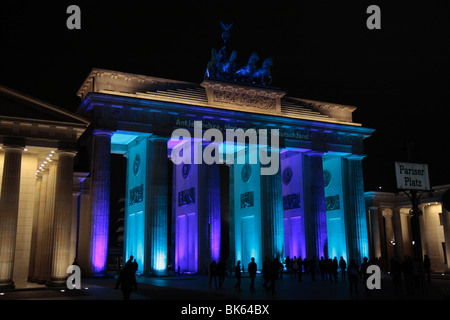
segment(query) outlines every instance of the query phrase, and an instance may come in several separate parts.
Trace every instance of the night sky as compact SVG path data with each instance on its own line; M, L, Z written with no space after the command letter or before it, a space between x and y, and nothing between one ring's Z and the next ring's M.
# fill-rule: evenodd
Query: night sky
M245 65L252 52L257 52L261 61L270 56L274 60L272 85L286 91L288 96L353 105L359 108L353 113L354 121L376 130L375 134L365 141L365 157L364 164L366 190L392 190L395 186L394 161L428 163L432 185L450 184L450 170L448 166L450 152L448 127L449 113L450 6L450 1L428 1L422 4L406 1L312 1L234 2L148 1L142 2L60 1L45 5L35 1L3 1L0 10L0 36L1 46L0 79L1 84L74 112L80 101L76 93L89 72L94 67L199 83L203 80L206 65L210 58L211 48L219 49L222 45L220 22L233 23L228 49L238 51L238 65ZM370 30L366 27L367 7L372 4L380 5L381 13L381 30ZM77 4L81 9L81 30L70 30L66 28L67 6Z

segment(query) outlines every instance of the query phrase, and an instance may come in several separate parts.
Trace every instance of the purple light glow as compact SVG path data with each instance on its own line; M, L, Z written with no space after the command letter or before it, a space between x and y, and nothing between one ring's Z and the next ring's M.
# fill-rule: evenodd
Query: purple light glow
M284 227L285 249L285 255L291 257L301 257L306 258L306 248L304 228L303 221L299 215L295 217L287 218L284 219Z
M221 243L220 236L221 238L220 219L220 212L218 212L219 216L219 219L215 218L211 219L211 227L210 240L211 260L219 261L220 257L220 247Z
M92 198L91 243L91 272L96 273L106 273L109 228L110 182L110 163L111 141L112 132L98 130L94 130L93 135L93 150L91 187L92 193L91 200Z
M198 254L197 217L196 213L192 213L185 215L181 215L177 217L176 226L176 251L175 258L176 268L180 267L181 272L198 272Z
M91 248L91 261L94 274L95 273L100 273L106 270L107 253L108 245L108 232L109 218L102 213L99 213L100 209L94 212L91 239L92 239Z

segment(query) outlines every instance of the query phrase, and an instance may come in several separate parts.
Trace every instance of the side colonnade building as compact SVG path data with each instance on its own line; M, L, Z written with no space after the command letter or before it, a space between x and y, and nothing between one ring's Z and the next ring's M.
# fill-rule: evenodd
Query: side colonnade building
M411 212L412 206L408 195L403 192L398 193L375 191L367 191L365 197L369 229L370 257L384 258L385 264L389 266L391 259L397 258L401 263L406 256L414 257L414 248L416 244L413 235L411 223ZM419 200L419 209L421 213L419 219L423 256L427 255L431 263L431 271L441 273L449 273L449 265L450 221L450 214L445 205L445 197L449 197L450 184L432 187L433 192L424 192Z
M77 141L89 124L88 120L59 108L6 87L0 85L0 148L0 287L26 286L28 280L53 286L65 285L67 275L66 271L76 255L77 245L77 222L78 216L77 199L87 174L74 172L74 159L78 150Z

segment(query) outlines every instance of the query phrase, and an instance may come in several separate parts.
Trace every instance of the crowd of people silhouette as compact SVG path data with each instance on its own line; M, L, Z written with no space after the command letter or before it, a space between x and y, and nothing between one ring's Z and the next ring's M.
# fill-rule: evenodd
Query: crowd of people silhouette
M314 257L308 259L294 256L292 258L288 256L282 260L278 257L273 259L266 256L262 264L261 273L263 281L263 288L268 292L276 293L275 288L276 280L286 277L302 283L303 277L310 277L311 281L316 282L319 276L323 282L337 283L339 281L348 281L350 293L358 294L358 283L362 280L365 290L368 291L367 280L370 275L367 271L368 267L372 265L378 266L383 279L390 278L396 292L414 293L425 281L430 281L431 266L429 257L425 254L423 262L419 262L406 254L402 262L397 255L391 259L388 264L383 258L364 258L360 265L353 258L347 263L343 257L330 259L322 257L318 260ZM209 267L209 289L213 282L216 289L222 288L226 277L233 274L236 279L234 289L241 293L241 279L245 271L245 267L239 260L232 269L228 268L224 260L220 259L218 263L212 261ZM116 284L116 289L121 289L125 300L129 299L132 290L137 290L136 272L139 268L135 258L131 256L120 271ZM247 272L250 279L249 291L255 291L255 279L259 269L253 256L247 267Z
M413 293L422 285L422 280L430 281L430 272L431 268L429 256L425 255L422 263L406 255L402 262L397 255L388 262L381 258L370 258L364 257L362 263L358 264L353 258L348 262L342 257L327 258L321 257L318 261L315 256L309 259L294 256L294 257L287 256L282 260L278 257L273 259L266 257L262 266L261 273L263 280L263 286L267 292L275 293L275 285L277 279L283 279L283 276L301 282L304 277L309 277L313 282L317 281L317 276L321 278L322 282L327 281L331 283L337 283L339 280L344 281L348 281L350 293L358 293L358 283L362 282L366 291L370 290L366 284L368 279L371 274L367 270L370 265L374 265L378 266L383 280L390 278L397 292ZM255 291L255 279L257 272L257 267L254 257L252 257L247 269L250 279L250 290ZM243 265L238 260L233 270L236 280L235 290L242 291L241 286L241 278L245 270ZM226 264L221 259L223 267L222 274L225 274L225 268ZM215 261L211 264L211 268L215 269ZM211 274L217 273L212 270ZM212 279L214 278L210 278L210 286Z

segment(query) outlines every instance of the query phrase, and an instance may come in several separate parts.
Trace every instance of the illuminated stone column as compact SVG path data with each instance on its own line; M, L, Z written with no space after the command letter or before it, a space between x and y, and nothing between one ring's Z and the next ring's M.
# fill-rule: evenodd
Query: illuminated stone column
M70 257L72 225L72 196L73 178L74 152L57 151L58 161L55 188L54 230L53 234L51 275L50 280L46 285L53 286L65 285L67 276L66 269L71 264L73 257Z
M94 130L92 136L92 153L91 176L91 208L92 212L91 221L90 270L93 276L105 276L107 269L107 257L109 229L110 184L111 150L111 137L114 132L99 130Z
M373 257L380 257L381 255L381 249L380 232L379 215L378 208L374 207L370 207L372 208L369 208L369 216L371 228L371 242L372 242L370 255Z
M20 183L21 173L21 165L23 148L4 146L3 149L5 154L4 159L0 205L1 210L0 213L0 287L14 287L13 276L17 227L19 202Z
M144 273L149 274L164 273L167 267L168 241L168 171L168 159L167 138L154 136L148 139L147 148L147 180L145 188L146 192L146 206L145 219L146 223L145 234L145 247L146 249L144 261Z
M46 165L49 166L47 183L45 195L45 206L43 214L43 220L42 229L38 231L42 233L40 252L41 257L40 262L39 274L37 282L42 283L46 283L50 278L51 271L52 251L54 224L55 193L57 168L58 160L53 160Z
M399 256L400 261L403 261L404 255L403 241L402 228L400 210L399 206L395 208L393 208L393 216L392 218L394 235L395 239L395 255Z
M284 257L284 230L283 199L281 175L281 170L279 169L275 175L261 175L260 181L261 183L261 206L263 230L263 246L264 256L271 258Z
M364 257L368 257L369 254L368 241L367 222L365 212L364 190L363 177L362 162L363 156L354 156L352 155L344 159L346 177L344 180L346 184L346 202L347 206L346 215L346 223L349 258L353 258L357 263L361 263Z
M393 215L392 211L390 209L386 209L385 211L384 209L383 215L385 223L385 233L386 247L387 249L386 256L384 257L387 262L395 255L395 249L393 244L395 239L394 234L393 225L392 221Z
M444 237L446 246L446 250L445 251L447 264L446 265L446 273L450 272L450 211L446 209L445 205L443 203L442 208L442 221L444 233Z
M328 256L327 247L326 205L325 198L323 166L323 153L313 151L305 153L303 168L305 179L304 197L305 201L305 215L307 243L307 252L309 259L314 256L318 259L323 256Z
M32 233L30 249L30 253L28 273L28 278L29 282L32 279L34 271L34 266L36 254L37 229L38 225L39 211L39 203L41 190L42 180L42 175L38 175L36 178L35 191L35 197L33 213L33 220Z
M37 214L37 225L35 238L36 238L34 258L34 267L29 269L32 269L32 273L30 281L34 282L38 282L40 277L41 264L42 258L43 235L44 221L44 217L46 198L47 191L48 177L49 171L47 166L40 173L41 178L41 182L38 207Z

